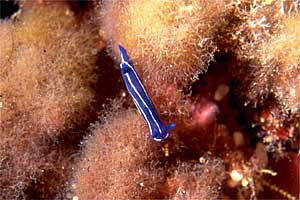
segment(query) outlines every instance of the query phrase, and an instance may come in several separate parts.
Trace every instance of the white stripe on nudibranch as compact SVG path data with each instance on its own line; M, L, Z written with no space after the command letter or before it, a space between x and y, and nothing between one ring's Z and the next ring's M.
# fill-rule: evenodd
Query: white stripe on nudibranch
M160 127L157 121L153 115L152 111L151 110L144 100L140 94L137 90L134 84L133 84L131 79L129 75L127 74L124 75L128 78L131 88L132 87L134 91L138 96L139 98L143 103L146 107L148 112L150 113L152 119L155 123L155 124L159 130L161 132L162 132ZM147 115L143 115L147 117L144 118L147 120L148 124L150 123L148 118ZM142 109L138 103L138 102L137 100L137 105L142 111L144 113L143 109ZM133 99L135 99L135 98L132 94ZM131 94L131 91L130 92Z
M139 83L139 84L142 88L148 99L150 99L145 89L138 76L135 70L129 63L122 59L121 67L122 69L122 63L125 63L133 72L135 76Z
M135 104L138 109L138 111L140 114L141 115L142 115L146 122L150 130L150 131L151 136L153 131L150 123L147 119L146 121L146 116L143 110L141 110L141 109L138 105L138 104L134 98L133 99L133 100Z
M126 70L122 71L123 77L125 81L128 90L133 99L134 102L139 112L143 117L149 127L152 138L156 141L161 141L169 136L168 129L174 128L176 124L172 124L166 127L162 127L165 126L159 119L150 99L141 81L134 68L130 63L130 61L125 49L119 45L121 58L121 62L120 66L122 70L125 66L129 68L130 68L130 72L134 72L132 74L128 72L127 74ZM155 130L157 130L159 134L156 138L153 131L157 131ZM154 126L158 128L153 130L152 129L153 124ZM132 80L133 79L131 78L134 78L138 81ZM141 88L137 88L138 85ZM166 131L167 132L163 132L163 130ZM124 60L124 56L126 57Z
M131 65L132 64L130 64L126 61L125 61L123 56L121 52L121 63L120 65L122 69L122 63L125 63L133 72L138 81L140 86L141 86L145 93L148 99L150 99L145 89L138 76L135 70Z

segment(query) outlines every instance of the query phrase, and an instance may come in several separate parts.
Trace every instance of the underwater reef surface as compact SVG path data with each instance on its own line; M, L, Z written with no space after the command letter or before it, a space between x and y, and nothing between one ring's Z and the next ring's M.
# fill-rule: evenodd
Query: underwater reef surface
M300 105L300 2L292 0L124 0L64 1L37 0L1 1L0 40L0 199L212 199L299 199ZM125 87L119 66L121 59L118 44L124 47L161 120L166 124L175 123L176 127L169 131L169 137L159 143L152 139L147 125Z

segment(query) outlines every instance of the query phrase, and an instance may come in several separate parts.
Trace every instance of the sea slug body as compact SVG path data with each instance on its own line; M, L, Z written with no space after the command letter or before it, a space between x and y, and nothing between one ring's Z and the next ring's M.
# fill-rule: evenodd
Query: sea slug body
M128 90L133 99L134 102L139 112L148 125L152 139L156 141L161 141L167 138L169 135L168 131L176 126L174 123L167 126L160 120L152 102L147 93L137 73L134 68L132 63L125 49L119 44L119 48L121 57L121 62L120 66L123 79Z

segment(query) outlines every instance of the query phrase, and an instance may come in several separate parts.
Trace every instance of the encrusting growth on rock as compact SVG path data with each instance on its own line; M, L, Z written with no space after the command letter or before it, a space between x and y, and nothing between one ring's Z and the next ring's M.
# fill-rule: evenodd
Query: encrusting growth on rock
M219 193L218 188L224 178L225 172L221 160L209 158L202 164L192 164L192 162L186 163L179 161L170 168L163 151L163 144L153 141L150 137L146 125L136 111L129 109L120 108L119 102L115 101L112 106L112 110L102 117L103 121L92 126L92 134L84 141L84 152L74 177L74 182L72 185L75 195L81 199L109 198L124 199L130 199L134 198L143 199L169 198L173 199L180 198L194 198L207 197L215 199ZM184 190L184 194L177 191Z
M84 153L75 176L75 182L73 186L76 195L81 199L91 199L100 198L109 199L113 198L120 199L130 199L134 198L143 199L164 198L159 193L159 188L165 180L165 172L162 167L163 153L159 143L153 141L149 135L147 127L145 123L141 118L138 113L131 109L126 110L122 109L118 110L114 109L104 117L104 124L95 124L91 136L85 140Z
M255 68L253 73L254 80L250 86L250 90L248 94L249 98L253 99L254 98L264 100L264 97L273 94L276 101L279 104L283 114L287 114L289 113L299 115L300 103L300 36L300 19L299 15L294 17L286 17L282 20L280 29L273 34L268 41L261 43L259 49L253 49L253 55L257 58L258 62L253 63L252 67Z
M34 0L28 1L15 1L18 9L1 16L0 31L0 199L196 199L276 199L280 198L297 199L299 192L299 160L300 105L299 50L300 44L299 17L300 1L286 0L116 0L69 1ZM146 111L157 111L157 117L167 124L176 123L175 127L163 141L158 142L153 140L146 123L153 119L150 112L146 122L139 114L122 80L118 45L124 46L141 80L130 85L129 92L140 95L139 107ZM150 109L146 109L144 101L151 99L153 104ZM14 4L8 3L1 7L5 9ZM145 87L134 92L142 83ZM141 95L145 88L148 95Z
M157 80L159 85L164 81L171 83L181 84L196 77L199 72L205 72L208 64L213 58L213 55L216 50L216 45L213 41L213 37L219 26L223 24L222 18L226 2L225 0L214 1L198 0L185 1L181 0L171 1L149 0L125 0L119 1L111 0L107 0L102 2L99 7L100 13L99 19L103 28L103 32L105 39L109 41L112 49L117 53L117 46L119 43L126 48L134 61L138 63L137 68L141 71L146 73L144 78L148 79L152 79L151 84L155 84Z
M113 56L118 55L117 45L121 44L128 52L133 61L137 71L153 99L154 104L159 105L158 109L162 112L169 110L175 113L181 112L177 110L183 107L184 97L183 90L188 84L197 79L198 73L206 71L209 63L213 58L216 51L217 47L213 39L217 32L219 27L227 23L223 18L225 10L226 0L211 1L203 0L195 0L189 1L179 0L173 1L149 0L123 0L119 1L111 0L106 0L100 2L96 10L101 28L101 33L107 42Z
M176 167L170 168L169 170L172 175L167 178L166 185L169 199L175 199L173 200L182 199L218 199L220 190L220 186L225 177L225 171L224 166L219 159L212 159L207 157L202 164L198 163L186 163L182 162Z
M69 162L66 156L72 154L78 147L71 145L74 141L79 140L80 127L88 124L91 117L96 114L94 110L95 93L92 87L96 84L97 79L96 70L96 62L97 44L99 40L98 34L90 34L97 31L89 20L83 23L79 23L75 16L64 3L41 6L37 5L31 9L23 12L16 20L1 21L0 28L1 48L0 55L0 92L2 105L1 110L0 138L0 196L4 199L24 198L28 195L24 191L33 189L36 194L42 193L42 197L48 198L57 192L67 179L68 175ZM68 140L64 137L68 135ZM43 178L47 180L45 184Z

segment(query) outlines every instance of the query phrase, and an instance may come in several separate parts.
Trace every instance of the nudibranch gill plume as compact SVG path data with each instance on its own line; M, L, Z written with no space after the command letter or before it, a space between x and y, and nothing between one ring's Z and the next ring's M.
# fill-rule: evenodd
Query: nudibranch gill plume
M133 64L128 55L125 49L119 44L119 48L121 57L121 65L120 63L121 73L124 81L128 91L133 99L134 102L139 112L148 125L152 139L156 141L161 141L165 139L169 136L169 131L177 126L173 123L167 126L160 120L154 106L145 89L137 73L134 68Z

